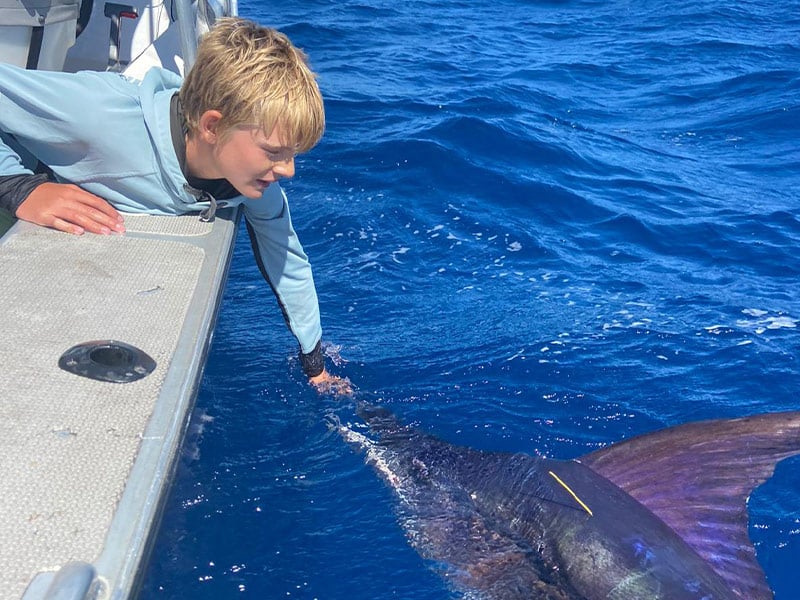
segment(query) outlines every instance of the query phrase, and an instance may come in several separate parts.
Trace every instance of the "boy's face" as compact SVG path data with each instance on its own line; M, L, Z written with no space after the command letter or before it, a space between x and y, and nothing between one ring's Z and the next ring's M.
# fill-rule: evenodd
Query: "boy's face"
M285 145L280 126L278 126L267 136L262 129L245 127L234 128L214 145L214 155L216 166L221 176L228 180L243 196L250 198L260 198L267 187L279 179L292 177L295 171L294 162L295 153L293 148Z

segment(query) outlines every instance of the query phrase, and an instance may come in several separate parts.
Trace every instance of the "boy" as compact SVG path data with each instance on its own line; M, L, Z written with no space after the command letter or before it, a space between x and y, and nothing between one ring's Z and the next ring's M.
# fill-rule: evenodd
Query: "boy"
M286 198L276 181L294 176L294 156L315 146L324 131L324 108L319 88L304 55L283 34L239 18L222 19L199 43L196 62L181 86L181 78L163 69L151 69L139 83L116 74L100 72L63 73L28 71L0 63L0 207L24 220L74 234L125 232L123 219L114 206L129 212L172 215L201 210L201 219L212 220L218 206L242 205L257 264L274 290L289 327L298 340L303 370L317 388L349 393L348 382L329 375L325 370L318 303L310 266L292 226ZM18 151L31 155L55 174L56 180L25 167Z

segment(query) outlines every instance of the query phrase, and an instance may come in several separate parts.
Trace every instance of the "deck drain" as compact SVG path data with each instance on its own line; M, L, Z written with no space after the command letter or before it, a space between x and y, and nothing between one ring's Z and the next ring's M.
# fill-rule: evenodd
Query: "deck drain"
M156 368L156 363L151 357L141 350L129 344L112 340L85 342L74 346L62 354L59 360L59 367L74 374L96 380L108 382L121 383L136 381L150 374Z

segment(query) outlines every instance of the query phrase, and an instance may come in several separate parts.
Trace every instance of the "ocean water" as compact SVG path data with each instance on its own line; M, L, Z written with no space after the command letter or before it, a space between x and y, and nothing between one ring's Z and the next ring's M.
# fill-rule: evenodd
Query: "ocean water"
M800 407L800 2L517 1L241 0L239 13L283 30L309 54L326 98L328 125L324 141L298 161L297 177L286 185L297 229L314 267L331 370L352 380L361 399L384 404L404 420L450 442L483 450L537 453L569 459L633 435L694 420ZM241 233L193 423L141 598L437 599L457 597L409 545L395 515L393 493L328 425L331 416L354 422L353 401L319 395L306 384L274 298L254 266L245 233ZM800 557L800 459L789 459L750 497L750 534L777 600L799 599L797 568Z

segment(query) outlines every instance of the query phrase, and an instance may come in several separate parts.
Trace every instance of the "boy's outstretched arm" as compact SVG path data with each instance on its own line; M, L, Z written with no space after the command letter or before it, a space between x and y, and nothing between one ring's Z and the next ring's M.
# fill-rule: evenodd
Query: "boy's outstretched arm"
M245 221L258 267L275 294L285 319L301 346L300 359L303 370L312 385L321 393L352 394L352 387L348 379L330 375L325 368L325 358L321 345L321 330L318 301L309 262L292 226L287 200L279 185L273 184L267 190L262 198L245 203L244 207Z

